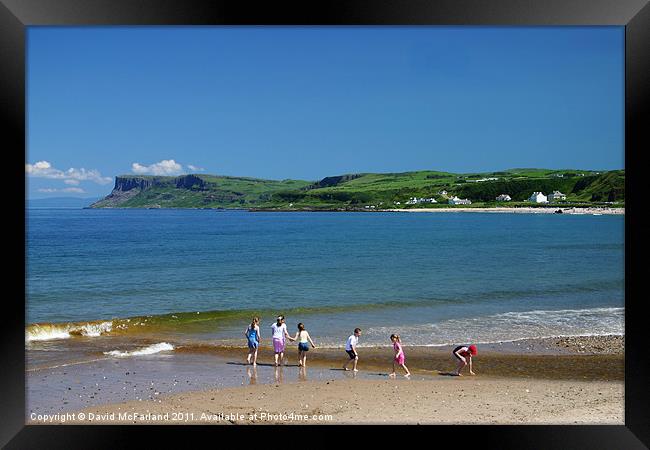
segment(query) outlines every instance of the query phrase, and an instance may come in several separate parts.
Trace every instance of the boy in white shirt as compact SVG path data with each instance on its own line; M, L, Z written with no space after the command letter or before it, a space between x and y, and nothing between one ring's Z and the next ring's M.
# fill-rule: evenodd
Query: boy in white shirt
M358 344L359 337L361 334L361 329L355 327L354 334L349 337L346 343L345 348L346 352L350 358L343 366L343 370L349 370L347 367L350 362L354 360L353 367L353 371L357 373L358 354L356 348Z

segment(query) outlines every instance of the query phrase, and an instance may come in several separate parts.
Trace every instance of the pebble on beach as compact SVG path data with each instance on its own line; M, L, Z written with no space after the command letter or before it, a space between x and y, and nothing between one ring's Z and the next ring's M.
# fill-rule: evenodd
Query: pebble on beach
M557 346L576 353L605 354L618 354L623 353L624 347L624 336L577 336L573 337L564 337L554 340Z

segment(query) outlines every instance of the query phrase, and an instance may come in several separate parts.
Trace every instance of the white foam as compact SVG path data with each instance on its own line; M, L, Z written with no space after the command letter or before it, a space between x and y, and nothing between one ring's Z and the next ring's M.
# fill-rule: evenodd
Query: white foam
M110 332L112 329L112 322L103 322L98 324L96 323L91 323L81 326L81 334L84 336L94 337L99 336L104 333Z
M432 323L385 327L371 327L364 333L369 344L381 340L393 333L399 333L404 341L412 345L439 346L465 342L484 343L504 342L535 338L575 336L624 335L624 308L589 308L591 309L537 310L505 313L456 319L450 319Z
M37 341L43 341L63 339L67 339L71 337L70 333L65 330L49 329L34 329L26 332L26 342Z
M117 357L125 357L147 355L154 354L165 351L169 351L174 350L174 346L166 342L162 342L145 347L141 348L131 351L125 351L115 350L107 352L104 352L104 354Z
M75 335L79 335L89 337L97 337L102 335L111 331L113 325L112 321L77 324L73 323L63 324L38 324L30 325L26 331L25 337L26 342L55 340L60 339L67 339Z

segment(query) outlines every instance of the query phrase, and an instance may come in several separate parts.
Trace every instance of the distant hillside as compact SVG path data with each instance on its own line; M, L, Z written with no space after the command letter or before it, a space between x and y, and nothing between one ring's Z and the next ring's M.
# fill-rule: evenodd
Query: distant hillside
M120 176L116 177L114 189L108 196L90 206L94 208L116 207L155 208L159 207L170 208L245 208L265 205L270 201L273 194L283 190L297 190L310 185L309 181L290 180L276 181L242 177L231 177L207 175L185 175L176 177L138 176Z
M623 171L613 171L600 174L594 174L582 172L585 176L580 176L570 172L561 178L556 176L533 176L505 178L487 183L467 183L458 189L458 194L464 198L487 202L493 200L502 193L506 193L511 196L513 201L524 201L529 198L532 192L537 191L547 194L557 190L567 195L567 199L579 202L623 202L625 193L624 186L625 176Z
M603 172L575 170L510 169L499 172L459 174L434 171L424 171L397 173L361 173L326 177L319 181L287 180L278 181L243 177L232 177L209 175L186 175L175 177L141 176L117 176L112 193L93 204L93 208L117 207L122 208L228 208L305 210L344 210L430 207L447 207L448 198L454 196L471 199L473 206L504 206L495 200L499 194L509 194L513 200L507 204L515 206L525 202L536 190L548 194L557 190L567 195L567 202L574 204L589 204L611 202L623 205L625 196L625 174L623 170ZM415 204L407 204L412 197L432 199L436 202L422 201Z

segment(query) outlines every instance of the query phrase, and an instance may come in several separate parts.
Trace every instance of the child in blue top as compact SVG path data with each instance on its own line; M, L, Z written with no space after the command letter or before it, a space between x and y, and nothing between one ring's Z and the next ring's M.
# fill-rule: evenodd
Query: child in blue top
M244 333L247 338L249 351L247 358L247 364L251 364L251 357L252 359L252 365L256 367L257 354L260 341L259 317L254 317L251 323Z

